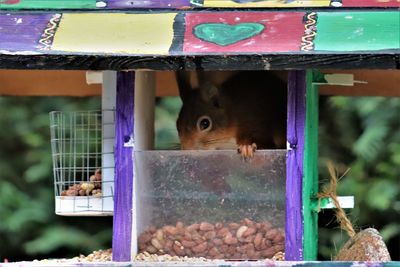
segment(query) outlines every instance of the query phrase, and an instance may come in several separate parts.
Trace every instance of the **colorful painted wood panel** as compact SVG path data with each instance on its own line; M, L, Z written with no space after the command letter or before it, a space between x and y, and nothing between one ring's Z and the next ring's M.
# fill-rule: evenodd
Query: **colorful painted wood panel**
M92 9L96 8L96 0L70 0L66 1L48 0L0 0L0 9Z
M321 7L338 6L341 1L321 0L308 0L304 1L296 0L262 0L264 1L256 0L204 0L201 2L201 6L206 7L220 7L243 8L248 8L271 7Z
M400 7L400 1L398 0L351 0L343 0L342 6L345 7Z
M106 4L106 8L114 9L118 9L141 8L178 8L182 9L189 8L191 4L190 5L190 0L138 0L134 1L130 0L109 0L104 2Z
M187 13L185 20L186 25L183 49L183 53L236 53L237 51L254 53L267 52L299 51L299 43L304 33L304 26L302 21L304 16L304 12L293 12L288 16L278 12L221 12L217 13ZM291 25L291 31L287 30L288 25Z
M34 14L36 15L23 14L16 16L4 14L0 14L0 51L36 51L42 49L47 46L46 43L52 43L48 36L53 36L57 24L61 16L60 14Z
M191 2L196 2L198 6L207 7L218 7L245 8L249 8L282 7L286 8L295 7L400 7L400 0L195 0Z
M183 9L191 7L190 0L0 0L0 9L104 9L124 9L147 8L176 8Z
M400 31L395 29L400 29L400 19L399 12L385 12L384 16L378 13L372 14L368 12L343 12L339 13L333 12L318 13L317 33L314 40L315 50L326 51L346 51L386 49L391 49L399 46L400 40ZM330 39L329 43L325 40Z
M125 9L148 8L182 9L193 8L206 8L210 7L229 8L273 8L320 7L331 7L335 8L340 7L400 7L400 0L0 0L0 9L89 9Z
M400 11L349 12L238 12L183 12L139 13L39 13L0 13L0 54L45 54L52 53L74 55L88 54L93 55L128 55L132 56L151 55L157 56L174 55L227 55L289 53L304 53L339 52L346 53L359 51L364 52L379 53L385 51L400 51Z
M136 54L144 55L147 54L168 55L170 47L174 38L173 25L176 13L140 14L95 13L68 13L63 14L53 38L52 46L46 46L45 49L77 53L89 53Z

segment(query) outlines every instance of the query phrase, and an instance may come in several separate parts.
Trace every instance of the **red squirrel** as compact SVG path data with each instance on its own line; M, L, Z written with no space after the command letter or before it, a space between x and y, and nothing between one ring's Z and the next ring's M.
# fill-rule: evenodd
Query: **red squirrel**
M250 71L232 72L228 75L223 71L220 73L228 78L222 82L217 79L208 79L212 72L197 72L198 86L195 87L191 85L189 72L177 72L176 76L180 94L183 104L177 122L177 127L182 149L237 149L244 158L251 158L256 149L280 149L286 147L286 119L287 87L281 72L277 73L268 71ZM219 71L213 73L218 75Z

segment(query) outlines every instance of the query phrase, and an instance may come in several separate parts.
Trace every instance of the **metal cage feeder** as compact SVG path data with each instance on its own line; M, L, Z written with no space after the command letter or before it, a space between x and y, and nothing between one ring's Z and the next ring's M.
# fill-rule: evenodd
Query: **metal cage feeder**
M51 140L55 194L55 211L57 215L78 216L93 216L112 215L113 211L114 181L114 157L113 144L115 135L114 126L114 111L110 110L104 110L102 111L90 111L66 112L54 111L50 113L50 120Z

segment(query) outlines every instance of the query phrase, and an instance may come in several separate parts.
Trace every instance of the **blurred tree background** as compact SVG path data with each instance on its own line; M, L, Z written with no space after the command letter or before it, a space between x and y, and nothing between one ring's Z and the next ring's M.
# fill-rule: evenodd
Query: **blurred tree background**
M355 196L355 208L347 212L348 213L356 231L369 227L373 227L379 230L385 242L388 246L392 260L400 260L400 115L400 99L395 97L391 98L377 97L330 97L321 101L319 138L319 166L321 183L329 183L329 177L326 166L328 160L334 161L337 165L338 171L343 174L347 168L351 168L349 172L339 183L337 194L343 196ZM339 249L348 238L346 233L338 229L338 225L334 221L334 215L331 210L320 216L320 229L319 250L321 258L330 259L335 253L335 248Z
M55 110L70 111L83 110L94 110L100 108L100 98L22 97L0 97L0 142L0 262L6 258L11 261L51 258L71 257L89 253L95 250L111 247L112 227L112 217L63 217L54 215L54 199L48 111ZM323 101L320 130L320 161L321 183L326 183L329 179L326 170L326 161L330 159L336 162L341 173L348 168L352 169L340 182L338 195L355 195L356 208L349 212L356 228L375 227L380 230L389 247L393 260L400 260L400 185L399 181L400 169L400 98L352 98L334 97ZM157 149L178 148L178 143L175 122L181 103L179 98L170 97L157 100L156 117L156 145ZM338 229L331 210L321 213L319 247L320 259L329 259L347 238L346 234Z

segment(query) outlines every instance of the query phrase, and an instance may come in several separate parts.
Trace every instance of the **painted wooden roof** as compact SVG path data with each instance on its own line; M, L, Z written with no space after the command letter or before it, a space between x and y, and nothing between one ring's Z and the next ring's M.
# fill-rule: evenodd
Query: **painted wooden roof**
M225 0L0 0L0 9L97 9L101 10L112 9L152 8L180 9L217 7L220 8L226 7L231 8L248 8L281 7L295 8L298 7L331 7L335 8L342 7L400 7L400 2L396 0L310 0Z
M321 68L358 68L367 66L371 68L400 68L400 11L396 10L375 11L349 10L341 12L317 11L263 11L210 11L196 12L192 11L128 12L62 12L22 12L0 11L0 68L33 69L37 68L82 69L131 69L136 68L163 69L218 69L222 68L235 69L304 68L311 66Z

